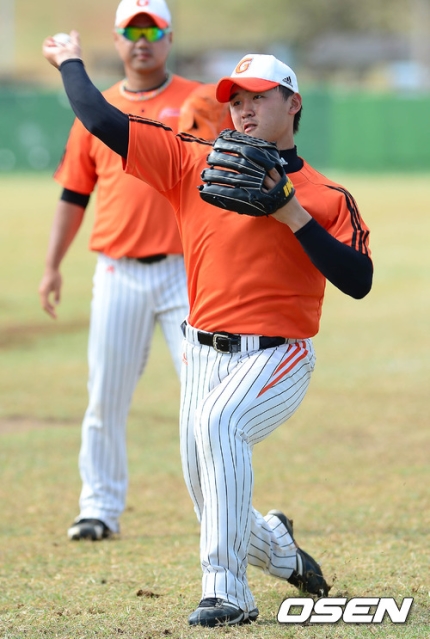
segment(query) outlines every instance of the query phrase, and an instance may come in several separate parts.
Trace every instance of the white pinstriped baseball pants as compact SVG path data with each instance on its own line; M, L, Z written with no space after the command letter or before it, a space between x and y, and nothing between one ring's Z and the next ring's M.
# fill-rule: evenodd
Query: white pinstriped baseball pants
M250 349L236 354L220 354L212 348L198 344L195 329L187 325L183 348L183 363L181 377L181 456L185 480L201 527L200 556L203 575L202 582L202 598L218 597L239 606L244 611L253 610L255 603L246 578L248 562L277 577L288 578L296 567L296 547L286 529L276 517L263 516L252 508L253 479L252 460L253 446L264 439L295 412L305 395L315 363L312 341L308 339L264 350L255 350L256 339L252 337L242 338L242 349Z
M188 305L185 268L182 255L170 255L163 261L146 264L125 258L115 260L101 254L98 258L93 284L93 293L88 350L89 372L88 390L89 402L82 426L82 438L79 462L82 484L80 499L80 518L96 518L102 520L114 533L119 531L118 519L125 507L128 478L126 446L126 422L134 390L148 360L155 324L159 321L179 376L181 365L181 347L183 335L180 326L188 312Z

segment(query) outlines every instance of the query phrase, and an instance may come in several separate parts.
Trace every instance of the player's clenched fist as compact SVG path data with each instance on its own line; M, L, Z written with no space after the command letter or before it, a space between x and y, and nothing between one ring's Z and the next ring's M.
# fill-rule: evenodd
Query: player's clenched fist
M50 36L43 41L42 50L44 56L54 67L59 68L62 62L68 59L81 59L81 50L79 33L75 30L71 30L69 39L65 38L63 34L58 34L58 36Z

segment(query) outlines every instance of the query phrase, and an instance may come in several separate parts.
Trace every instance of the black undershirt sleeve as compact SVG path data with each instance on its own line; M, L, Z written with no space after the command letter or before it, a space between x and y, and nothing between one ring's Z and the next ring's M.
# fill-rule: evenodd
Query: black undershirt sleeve
M126 158L128 151L129 124L127 115L108 103L103 96L90 80L85 70L82 60L78 59L71 59L63 62L60 66L60 70L65 90L72 108L75 114L89 132L94 135L121 157Z
M369 256L361 253L339 241L328 233L316 220L312 219L303 227L297 231L295 235L308 256L319 271L335 286L344 293L356 299L361 299L371 290L373 275L373 264Z
M87 206L90 199L90 195L85 195L69 189L64 188L61 195L60 200L83 207L85 209Z

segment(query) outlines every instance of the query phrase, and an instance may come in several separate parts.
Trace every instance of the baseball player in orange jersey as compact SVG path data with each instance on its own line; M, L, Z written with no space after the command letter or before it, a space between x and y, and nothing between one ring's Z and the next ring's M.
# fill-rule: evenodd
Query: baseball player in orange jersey
M282 511L272 510L264 517L252 507L253 480L252 453L254 445L266 438L295 412L305 396L316 361L311 338L318 332L326 279L353 298L363 298L372 288L373 267L369 250L369 232L349 191L319 173L297 154L294 138L300 120L302 101L294 70L272 56L248 54L230 75L218 82L217 95L219 102L229 102L235 128L244 135L277 143L283 164L295 188L295 196L290 189L288 201L269 216L254 217L215 207L200 198L198 189L211 147L205 141L173 131L150 120L132 115L126 117L105 102L88 77L82 64L78 33L73 31L71 44L61 48L49 37L42 48L49 62L60 69L69 100L78 118L124 159L126 172L146 181L169 198L175 210L183 242L191 312L184 327L180 420L182 461L185 479L201 527L200 554L202 573L202 600L189 618L190 625L238 624L256 620L259 612L247 581L248 562L312 595L325 596L330 591L318 563L295 543L291 522ZM264 189L271 192L282 179L277 169L269 169L264 180Z
M60 264L81 223L90 195L97 185L96 213L89 248L98 253L94 282L88 350L89 370L89 401L83 422L79 464L82 483L79 515L68 531L69 539L89 538L97 541L119 531L119 518L124 509L127 489L126 421L134 389L148 359L155 323L159 322L179 376L182 334L179 327L188 311L188 304L182 246L172 208L168 201L154 189L123 172L121 159L91 134L76 120L73 125L62 161L54 177L64 188L56 210L40 293L42 306L51 316L56 317L55 305L50 300L52 293L59 302L61 287ZM172 41L170 13L164 0L121 0L116 13L114 39L116 48L125 70L125 78L103 93L107 100L122 111L160 120L177 132L181 103L200 84L170 73L165 67Z
M199 86L185 99L181 107L179 119L178 130L207 140L214 140L223 129L232 129L233 125L228 104L219 103L216 98L216 84L208 83Z

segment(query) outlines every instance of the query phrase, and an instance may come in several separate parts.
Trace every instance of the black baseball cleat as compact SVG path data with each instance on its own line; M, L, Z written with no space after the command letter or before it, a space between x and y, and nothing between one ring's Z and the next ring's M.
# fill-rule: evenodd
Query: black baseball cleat
M294 539L292 522L287 518L285 514L277 510L272 510L267 514L275 516L284 524L297 547L298 563L298 569L293 571L287 581L304 593L315 595L319 597L325 597L328 595L330 588L324 579L320 565L307 553L298 546Z
M72 526L68 530L68 538L71 540L78 540L85 539L95 541L106 539L112 536L113 532L100 520L83 518L74 522Z
M190 625L199 625L209 627L215 627L221 625L235 625L251 623L257 619L259 612L257 607L248 613L245 612L235 605L230 603L225 600L217 598L206 598L201 600L198 607L189 617L188 621Z

